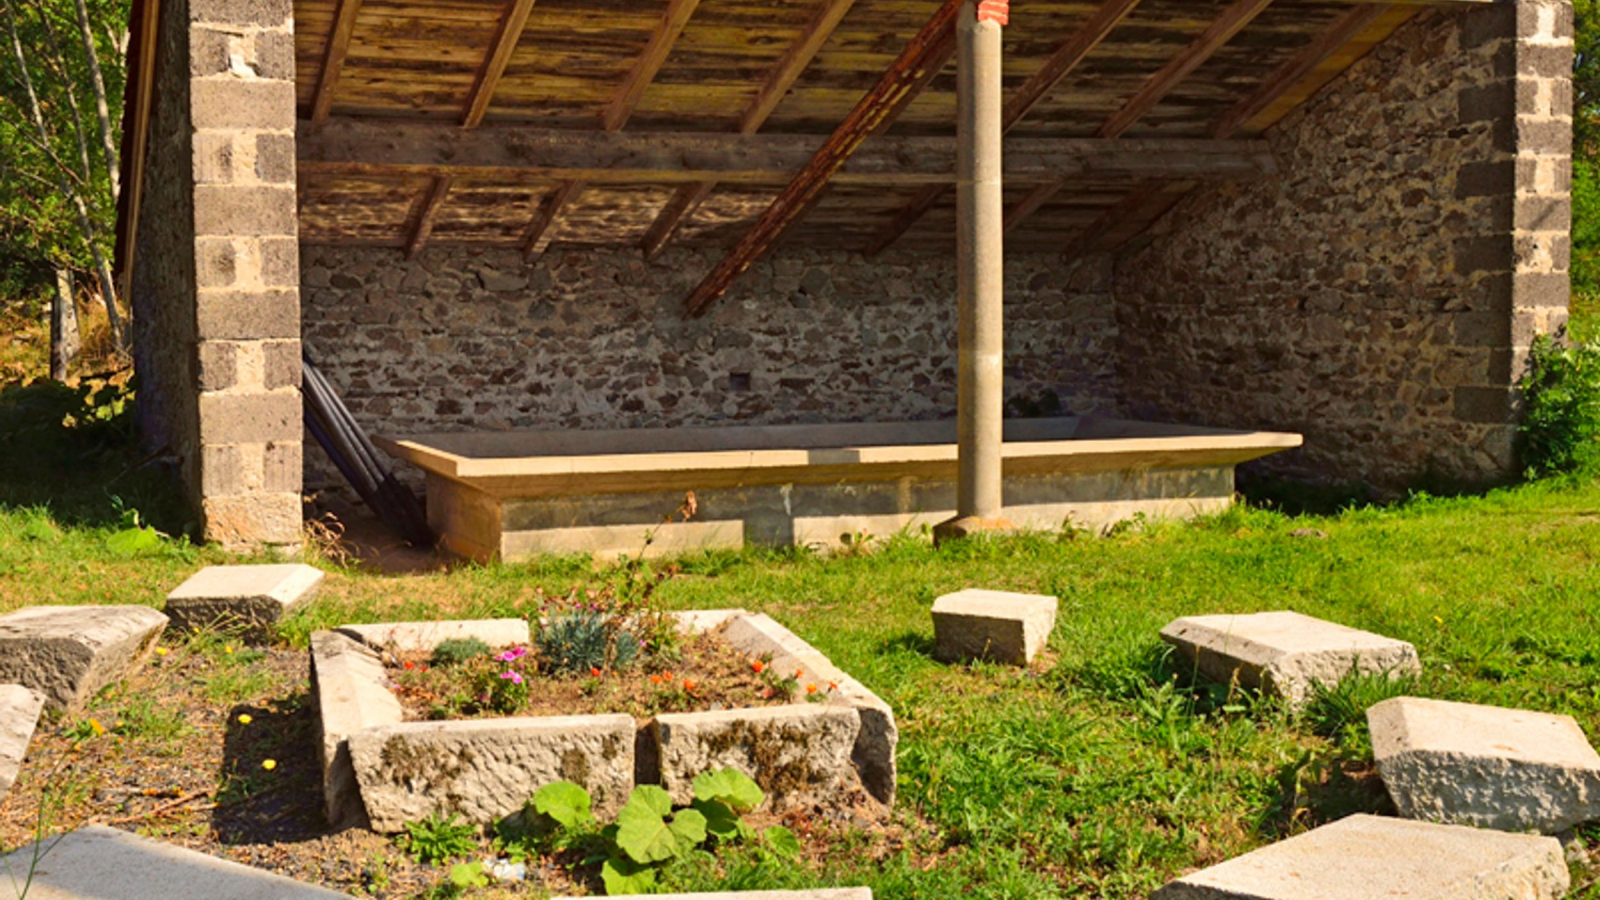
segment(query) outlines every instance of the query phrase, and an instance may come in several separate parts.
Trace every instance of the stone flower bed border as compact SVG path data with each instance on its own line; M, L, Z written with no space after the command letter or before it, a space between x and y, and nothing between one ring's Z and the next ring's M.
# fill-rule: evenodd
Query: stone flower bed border
M827 702L661 715L640 729L629 715L544 716L406 723L399 701L387 687L379 650L428 651L448 637L477 637L492 646L528 643L532 637L526 620L506 619L345 626L311 635L312 690L318 714L319 749L326 813L336 827L364 826L389 833L431 813L453 813L483 825L517 812L540 785L566 779L586 786L598 811L615 811L638 782L660 784L680 802L687 802L692 777L704 771L729 765L747 772L778 800L837 801L858 786L881 804L893 803L897 730L890 706L801 639L766 615L735 609L675 613L680 628L686 635L723 627L723 638L740 653L769 657L781 673L797 672L801 684L834 685Z

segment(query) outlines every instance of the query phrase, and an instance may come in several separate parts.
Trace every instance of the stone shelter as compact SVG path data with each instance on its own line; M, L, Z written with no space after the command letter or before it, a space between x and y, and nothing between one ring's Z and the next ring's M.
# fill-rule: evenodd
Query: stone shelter
M1401 486L1427 474L1484 483L1514 472L1515 387L1533 337L1563 327L1568 295L1572 8L1567 0L1019 0L712 0L135 0L117 261L135 309L140 416L149 443L169 449L207 537L236 545L297 543L304 493L336 484L334 467L303 438L299 389L304 348L368 430L403 459L460 468L473 454L445 440L406 450L407 436L600 433L604 444L645 428L916 422L959 418L959 516L999 518L1000 418L1047 414L1303 433L1304 444L1259 463L1295 476ZM1150 461L1118 456L1100 467L1142 472ZM483 464L486 479L537 479ZM462 504L460 516L513 514Z

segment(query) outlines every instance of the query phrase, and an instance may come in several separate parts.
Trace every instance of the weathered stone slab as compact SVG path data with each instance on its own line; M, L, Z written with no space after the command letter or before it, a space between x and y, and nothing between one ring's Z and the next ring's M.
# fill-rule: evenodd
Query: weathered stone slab
M366 729L348 737L351 759L371 828L381 832L398 832L405 823L433 813L458 814L465 820L486 825L518 811L541 786L565 779L586 787L598 812L609 815L622 805L633 786L636 727L628 715L590 715L406 723Z
M661 785L677 803L686 804L693 800L692 779L702 773L730 766L754 778L775 805L824 801L848 791L858 779L850 761L861 726L859 712L848 706L822 703L807 703L757 708L658 715L653 725Z
M1403 697L1377 703L1366 711L1378 769L1402 817L1512 831L1537 831L1549 835L1600 817L1600 758L1572 716L1417 698Z
M1471 900L1559 900L1569 888L1569 874L1559 842L1550 838L1357 814L1173 881L1151 895L1151 900Z
M365 813L349 750L348 737L367 728L400 723L404 716L402 705L386 686L383 666L375 651L356 640L332 631L313 632L310 639L312 693L318 709L318 745L326 812L329 823L337 827L352 827L364 824Z
M0 617L0 683L19 683L43 694L48 710L76 712L101 689L120 680L152 652L169 619L162 613L144 606L37 606L23 608Z
M261 636L295 604L313 598L325 577L321 570L302 564L211 566L200 570L167 596L165 610L175 627L185 631L214 628Z
M868 887L819 887L815 890L710 890L701 894L650 894L651 900L872 900L872 889ZM617 894L613 897L638 897L633 894ZM579 900L573 897L561 897L556 900Z
M2 684L0 688L0 798L4 797L16 780L45 702L43 695L24 686L16 684Z
M1055 624L1059 600L1052 596L977 589L969 589L938 597L931 608L935 630L935 658L949 662L972 659L984 659L1011 665L1026 666L1044 646Z
M754 656L771 654L772 664L781 672L797 671L799 682L831 687L830 703L850 706L859 713L860 727L851 759L867 792L882 803L893 805L897 776L896 754L898 731L893 712L888 704L854 678L839 669L826 657L806 642L765 614L744 614L727 620L722 633L725 640L738 651Z
M27 900L268 900L338 900L346 895L300 883L289 878L103 826L88 826L58 838L47 838L43 844L44 851L26 893ZM19 900L35 855L35 847L26 846L0 859L0 900Z
M1289 611L1241 615L1212 615L1178 618L1163 629L1160 636L1208 678L1225 683L1237 678L1240 684L1283 697L1294 705L1309 699L1314 683L1330 687L1353 673L1394 677L1420 672L1419 659L1412 644Z
M528 620L518 618L430 621L350 625L341 626L337 630L375 649L405 652L429 652L444 640L476 638L493 647L528 644L532 638Z

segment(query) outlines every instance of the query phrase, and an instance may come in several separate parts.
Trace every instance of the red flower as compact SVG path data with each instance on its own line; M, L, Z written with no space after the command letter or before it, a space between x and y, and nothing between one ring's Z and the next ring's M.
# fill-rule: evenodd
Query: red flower
M603 674L601 669L597 667L591 667L590 673L594 677L599 677Z
M766 665L763 661L759 660L753 660L751 664L754 672L758 674L764 671Z
M683 683L683 687L686 692L694 692L697 686L695 682L691 679L684 679Z
M404 662L404 668L408 670L412 670L416 668L416 666L414 662L408 660Z

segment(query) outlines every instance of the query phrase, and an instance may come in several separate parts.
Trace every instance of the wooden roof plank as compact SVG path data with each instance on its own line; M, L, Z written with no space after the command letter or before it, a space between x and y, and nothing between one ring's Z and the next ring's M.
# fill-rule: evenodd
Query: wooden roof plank
M525 256L530 262L537 260L547 250L555 235L554 225L562 209L575 197L583 192L587 186L583 181L566 181L547 194L522 241L522 249Z
M1084 23L1058 46L1040 69L1012 94L1003 108L1002 117L1004 127L1008 132L1097 47L1107 38L1113 29L1129 15L1141 0L1104 0ZM894 243L937 203L947 188L940 187L923 190L880 232L866 252L869 257L875 255Z
M740 117L738 133L753 134L760 129L812 61L853 5L856 0L824 0L815 15L770 73ZM699 206L715 187L714 181L681 187L658 214L641 243L646 259L654 259L666 245L683 220Z
M955 23L964 0L947 0L909 43L868 92L861 99L802 170L794 177L737 245L705 278L685 301L687 315L702 315L762 253L821 196L830 178L868 138L899 114L947 63L955 50Z
M466 127L474 127L480 124L485 116L507 65L520 40L536 0L510 0L499 22L495 36L476 74L463 109L462 124Z
M347 55L357 16L363 0L338 0L334 18L334 23L326 44L311 102L311 121L316 122L325 121L331 110L334 89L337 83Z
M453 185L453 178L449 176L439 176L434 178L422 199L421 205L406 244L406 254L408 258L416 256L425 245L432 231L435 219Z

